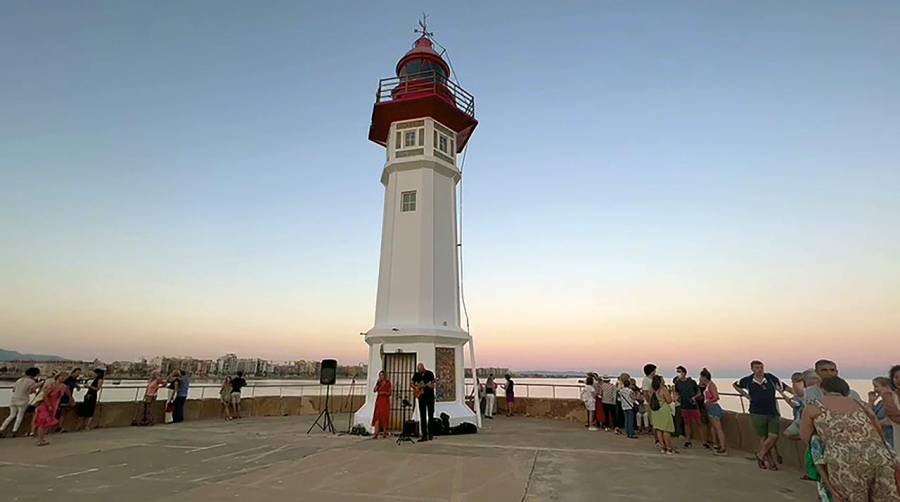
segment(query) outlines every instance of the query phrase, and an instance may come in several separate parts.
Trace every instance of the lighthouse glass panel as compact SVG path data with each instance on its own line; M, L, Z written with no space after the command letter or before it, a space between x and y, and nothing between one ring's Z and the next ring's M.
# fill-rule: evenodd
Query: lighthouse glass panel
M416 144L416 131L407 131L404 136L404 147L414 147Z
M430 61L426 59L418 59L410 61L403 66L400 71L400 76L404 77L424 72L429 72L433 71L437 76L437 80L443 82L446 78L446 74L444 68L438 64L434 64ZM431 77L424 75L414 79L417 80Z
M439 149L440 151L446 153L448 152L448 139L445 135L440 135L439 138L439 143L438 141Z
M409 191L407 192L402 192L401 197L401 212L412 212L416 210L416 191Z

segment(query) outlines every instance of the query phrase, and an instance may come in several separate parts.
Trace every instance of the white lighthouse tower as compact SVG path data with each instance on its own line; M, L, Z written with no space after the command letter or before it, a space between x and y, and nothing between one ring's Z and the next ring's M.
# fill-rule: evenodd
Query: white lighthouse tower
M386 160L381 176L385 191L382 235L375 323L365 336L369 349L368 392L364 406L356 413L355 422L370 428L376 396L373 391L379 371L385 371L393 386L391 402L391 430L401 429L404 420L418 418L404 401L414 404L410 384L417 363L421 362L436 375L435 414L448 413L452 426L464 422L476 423L475 413L465 404L464 366L464 347L473 340L460 324L456 186L462 176L457 166L457 154L462 151L477 124L474 114L474 97L450 80L450 67L436 51L423 22L421 35L396 65L396 76L380 80L368 138L386 148Z

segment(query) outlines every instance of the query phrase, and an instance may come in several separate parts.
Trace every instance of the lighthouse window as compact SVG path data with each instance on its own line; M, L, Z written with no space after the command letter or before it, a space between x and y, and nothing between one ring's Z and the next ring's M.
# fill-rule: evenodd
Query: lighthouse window
M413 131L409 131L405 132L404 137L404 147L412 147L416 145L416 133L413 129Z
M401 197L401 212L411 212L416 210L416 191L409 191L407 192L402 192Z
M447 153L448 151L448 139L447 137L443 135L439 135L439 138L438 147L441 152Z

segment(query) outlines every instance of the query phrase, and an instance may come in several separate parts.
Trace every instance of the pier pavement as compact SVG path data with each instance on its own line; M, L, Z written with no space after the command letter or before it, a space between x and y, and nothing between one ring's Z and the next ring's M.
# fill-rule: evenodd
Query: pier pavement
M231 422L207 420L143 428L126 427L53 435L50 446L37 448L30 438L0 439L0 499L7 501L197 501L233 500L254 501L322 500L335 501L648 501L815 501L815 484L799 480L801 473L790 468L776 472L760 471L745 452L717 458L701 447L672 457L659 454L647 436L635 441L609 433L585 431L581 425L561 420L516 417L487 420L483 431L474 435L440 437L430 443L397 445L394 441L325 434L316 429L309 435L305 434L315 417L250 418ZM347 416L336 415L336 425L346 424Z

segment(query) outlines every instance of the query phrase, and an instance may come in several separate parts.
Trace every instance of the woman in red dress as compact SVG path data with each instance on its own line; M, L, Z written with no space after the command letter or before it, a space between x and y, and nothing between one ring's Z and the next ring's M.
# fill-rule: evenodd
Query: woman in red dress
M392 390L391 382L387 379L385 374L382 370L378 375L378 379L374 391L377 395L372 422L374 433L373 439L379 438L379 431L386 439L387 435L387 429L390 423L390 398Z
M59 373L54 377L54 381L44 388L45 396L36 409L35 413L34 424L37 430L38 446L44 446L49 444L47 437L49 431L58 425L57 412L61 398L66 394L69 398L70 402L74 402L70 389L63 383L66 378L66 373Z

